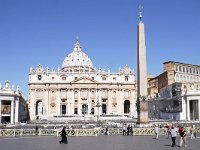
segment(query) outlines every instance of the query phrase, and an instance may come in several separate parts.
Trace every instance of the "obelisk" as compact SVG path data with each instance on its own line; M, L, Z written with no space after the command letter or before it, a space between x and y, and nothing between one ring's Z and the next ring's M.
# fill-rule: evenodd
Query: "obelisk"
M137 86L137 106L138 120L138 124L144 124L149 123L148 114L148 102L146 101L147 95L147 69L146 54L145 35L144 24L142 21L142 7L140 4L139 9L139 23L137 28L138 34L138 38L137 57L137 72L138 70L137 79L138 77Z

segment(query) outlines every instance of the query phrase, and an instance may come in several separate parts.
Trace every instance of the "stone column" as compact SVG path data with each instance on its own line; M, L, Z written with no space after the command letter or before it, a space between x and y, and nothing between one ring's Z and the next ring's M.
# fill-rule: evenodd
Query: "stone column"
M74 98L74 90L72 89L70 89L70 100L71 106L71 110L70 110L72 115L74 115L74 101L75 103Z
M1 118L2 119L1 109L2 107L2 101L0 99L0 125L2 122Z
M123 108L122 107L123 103L123 99L122 95L123 97L122 92L120 88L117 92L117 114L121 115L125 114L122 112Z
M78 94L78 114L81 115L82 115L82 111L81 102L81 89L79 89Z
M117 110L117 114L120 114L120 92L119 91L121 90L116 90L116 96Z
M56 97L55 101L58 105L58 111L61 116L61 104L60 106L61 102L61 99L59 90L57 88L57 93L56 91L57 95L57 99Z
M45 114L43 115L46 115L48 118L50 115L50 108L48 107L52 107L50 105L49 95L49 91L47 88L45 92L45 90L42 92L46 93L43 95L46 95L42 98L44 98L45 107L44 105L44 110ZM55 105L54 107L56 107Z
M18 120L22 118L19 118L19 98L17 96L17 99L15 101L15 121L14 122L16 123L20 121Z
M199 112L198 116L199 114L198 119L199 121L200 119L200 100L198 100L198 111L199 109L198 114Z
M124 115L124 90L122 88L120 91L120 113L123 117Z
M110 115L111 114L112 104L111 90L112 89L108 89L108 97L107 110L108 110L107 114Z
M91 89L88 89L88 113L90 116L91 112Z
M10 123L13 124L14 122L14 116L15 118L14 113L14 100L12 100L11 103L11 112Z
M102 115L102 99L101 94L101 90L99 90L98 93L99 99L99 103L101 106L100 108L99 106L99 115Z
M34 91L29 90L30 94L30 103L29 101L30 107L30 120L35 120L36 118L36 102L34 94Z
M98 100L98 89L95 89L95 101L94 114L96 117L98 114L98 107L96 107Z
M135 97L134 90L129 91L131 92L130 95L131 95L130 98L130 112L131 116L137 117L136 112L136 106Z
M71 103L70 99L71 101L70 96L70 90L65 91L67 92L67 114L70 115L71 113L70 107L72 105L69 103Z
M187 120L191 121L190 120L190 110L189 103L189 99L187 99L187 103L186 108L187 106L186 111L186 116Z

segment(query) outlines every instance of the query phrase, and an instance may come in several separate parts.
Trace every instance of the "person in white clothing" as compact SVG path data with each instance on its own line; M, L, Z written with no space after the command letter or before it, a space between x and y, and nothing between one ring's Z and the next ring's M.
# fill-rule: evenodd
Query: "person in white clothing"
M160 129L157 124L154 129L155 135L155 139L158 139L159 131L160 133Z
M172 124L171 132L172 146L173 147L177 146L176 145L176 139L178 131L176 127L173 125Z

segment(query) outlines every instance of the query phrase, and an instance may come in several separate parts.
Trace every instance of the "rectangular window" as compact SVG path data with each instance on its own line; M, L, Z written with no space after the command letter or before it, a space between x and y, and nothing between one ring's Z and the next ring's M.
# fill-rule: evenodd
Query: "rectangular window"
M193 74L195 74L195 68L193 68Z
M76 77L73 79L77 80L79 78Z
M76 108L74 108L74 114L78 114L78 109Z
M92 80L94 80L94 77L92 77Z
M62 105L61 108L61 112L62 110L61 114L64 115L66 114L66 105Z
M62 80L66 80L66 77L62 77Z
M128 76L125 76L125 81L128 81Z
M189 70L188 72L188 67L186 67L186 71L188 74Z
M113 77L113 81L116 81L116 77Z
M102 79L103 80L105 81L106 79L107 78L103 76Z
M183 72L185 72L185 67L183 67Z
M42 75L38 75L38 80L41 80L42 79Z

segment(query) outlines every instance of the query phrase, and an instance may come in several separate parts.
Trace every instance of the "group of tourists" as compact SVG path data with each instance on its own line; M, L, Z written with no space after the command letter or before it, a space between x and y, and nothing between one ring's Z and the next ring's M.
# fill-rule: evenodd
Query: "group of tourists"
M131 125L126 126L125 124L123 127L123 133L124 137L125 135L130 136L128 135L133 135L133 129Z
M172 124L173 125L167 125L166 128L166 132L167 138L171 137L172 143L172 145L170 146L175 147L176 145L176 140L178 136L180 140L179 139L179 143L178 147L182 147L183 143L185 148L186 146L187 148L186 141L187 132L186 128L185 128L182 126L180 126L176 127L176 126ZM189 130L190 134L190 138L193 139L197 138L196 137L195 127L193 125ZM155 139L158 139L159 134L161 127L162 129L161 125L159 128L158 125L155 125L154 129L155 135Z

